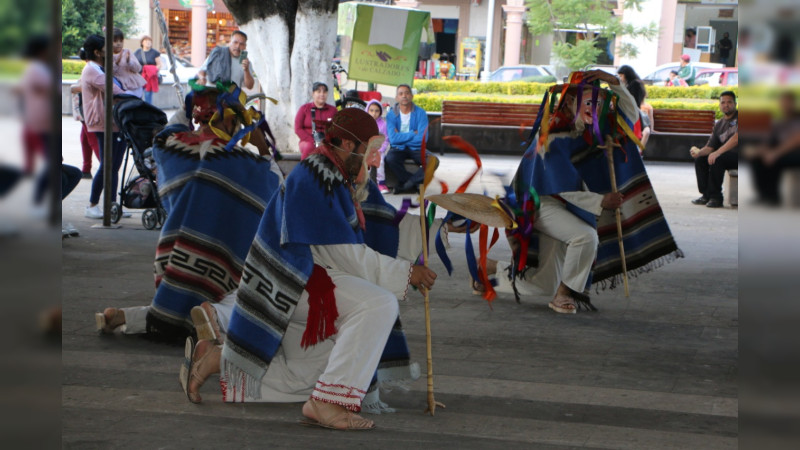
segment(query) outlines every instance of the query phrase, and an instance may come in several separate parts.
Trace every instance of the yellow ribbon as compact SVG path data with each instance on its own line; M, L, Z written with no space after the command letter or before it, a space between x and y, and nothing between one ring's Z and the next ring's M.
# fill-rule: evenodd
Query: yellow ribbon
M509 215L508 211L500 205L500 199L498 195L496 195L494 200L492 201L491 206L499 210L503 216L507 217L509 222L511 223L510 229L515 229L518 225L515 220L513 216Z

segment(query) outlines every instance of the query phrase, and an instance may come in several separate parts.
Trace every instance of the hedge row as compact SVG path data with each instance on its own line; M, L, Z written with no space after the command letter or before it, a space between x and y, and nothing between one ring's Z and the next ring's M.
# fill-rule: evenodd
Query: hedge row
M537 104L541 103L541 94L538 96L534 96L510 98L506 98L494 96L475 96L459 95L456 93L432 93L430 94L419 94L414 96L414 103L426 111L442 111L442 101L447 100L498 103L532 103Z
M0 59L0 74L5 75L16 76L20 76L24 71L27 64L24 60L18 59Z
M86 63L80 60L62 60L62 73L67 74L71 74L80 75Z
M418 93L433 93L454 92L488 94L523 95L537 95L541 96L553 83L540 83L520 81L510 82L486 82L488 83L469 81L439 80L415 80L414 87Z
M714 111L717 119L723 118L719 107L718 103L714 102L707 103L685 102L681 102L652 100L648 100L647 103L651 105L655 109L671 109L694 110L707 110Z
M535 95L540 97L554 82L535 83L522 81L512 82L471 82L447 80L416 80L414 86L418 93L437 93L452 92L488 94L523 95ZM724 90L732 90L738 95L738 86L726 87L695 86L688 87L647 86L648 99L684 98L695 99L717 99Z
M434 112L442 111L442 101L448 100L499 103L532 103L539 104L542 98L533 96L528 97L506 98L491 96L474 96L459 95L456 93L443 93L435 94L419 94L414 97L414 103L424 109L425 111ZM648 102L655 109L678 109L701 110L711 110L716 112L718 118L722 117L716 102L681 102L658 100L648 100Z
M718 99L721 93L725 91L733 91L738 96L738 86L729 86L713 87L705 85L703 86L681 87L653 86L646 86L648 100L659 99L687 98L694 99Z

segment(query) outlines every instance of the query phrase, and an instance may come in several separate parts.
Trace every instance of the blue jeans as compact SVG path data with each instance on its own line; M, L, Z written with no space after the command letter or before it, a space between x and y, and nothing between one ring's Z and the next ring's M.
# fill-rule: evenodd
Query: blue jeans
M121 133L117 132L112 134L112 182L111 187L112 189L111 198L112 203L116 201L119 172L127 147L127 145ZM90 203L95 204L99 203L100 195L102 193L104 184L103 176L104 170L104 132L94 132L98 139L99 155L100 165L94 177L92 184L90 198Z
M77 186L81 179L82 174L80 169L62 163L61 168L61 199L63 200Z
M151 91L146 91L145 89L144 96L144 101L147 103L152 105L153 103L152 98L153 100L153 92Z
M410 188L421 184L424 180L424 172L422 168L412 174L406 170L404 166L406 159L411 159L416 163L421 165L421 150L413 150L406 147L400 148L390 147L384 158L385 168L393 173L397 179L397 188Z

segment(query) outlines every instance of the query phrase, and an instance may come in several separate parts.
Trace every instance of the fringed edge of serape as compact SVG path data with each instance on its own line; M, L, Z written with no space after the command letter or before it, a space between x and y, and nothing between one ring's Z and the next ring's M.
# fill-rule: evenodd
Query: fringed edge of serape
M677 248L676 249L649 262L639 267L627 271L628 278L638 278L639 275L651 272L665 265L685 256L681 249ZM599 281L593 282L595 289L595 293L607 290L612 290L623 284L624 284L623 273L621 272Z

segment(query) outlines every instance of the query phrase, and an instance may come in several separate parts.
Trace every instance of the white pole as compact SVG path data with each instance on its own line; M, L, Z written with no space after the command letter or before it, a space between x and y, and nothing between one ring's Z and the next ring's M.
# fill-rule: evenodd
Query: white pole
M207 41L207 4L205 0L192 0L191 5L192 10L191 29L191 61L193 66L200 67L206 59Z
M492 55L494 15L495 7L495 0L489 0L488 7L487 22L487 32L485 42L485 63L482 71L481 78L482 81L487 81L491 72L490 67L491 59Z

